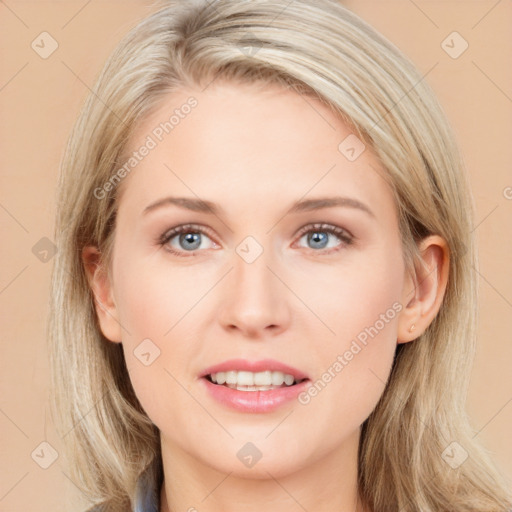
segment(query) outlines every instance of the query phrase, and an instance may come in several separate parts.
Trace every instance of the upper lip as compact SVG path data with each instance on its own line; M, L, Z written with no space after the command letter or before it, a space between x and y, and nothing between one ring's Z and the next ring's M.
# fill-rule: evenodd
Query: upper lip
M297 381L309 378L305 373L293 367L273 359L266 359L255 361L251 361L244 359L231 359L207 368L201 373L200 377L205 377L214 373L222 372L231 370L238 371L248 371L256 373L268 370L273 371L279 371L293 376Z

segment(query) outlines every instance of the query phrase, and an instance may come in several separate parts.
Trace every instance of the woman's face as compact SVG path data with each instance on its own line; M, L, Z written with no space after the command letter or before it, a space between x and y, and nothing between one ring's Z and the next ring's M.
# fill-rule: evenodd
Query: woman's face
M220 471L264 477L282 475L336 454L355 454L360 427L378 402L391 367L399 333L401 312L414 288L404 268L396 208L379 162L338 117L316 100L280 88L214 83L204 90L184 90L173 94L139 127L129 146L136 154L122 186L113 256L110 316L102 321L102 329L111 340L122 342L133 387L144 409L160 430L164 446ZM255 378L258 385L280 382L287 373L302 383L277 389L249 388L239 390L211 382L204 375L221 371L217 378L231 380L241 386ZM170 230L188 224L181 235ZM187 198L179 202L168 198Z

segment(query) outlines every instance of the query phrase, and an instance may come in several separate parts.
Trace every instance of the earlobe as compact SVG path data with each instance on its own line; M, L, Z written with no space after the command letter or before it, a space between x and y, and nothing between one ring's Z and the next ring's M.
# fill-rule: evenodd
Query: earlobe
M113 296L113 291L108 274L101 260L101 254L97 248L93 246L86 246L82 252L82 259L90 287L94 297L95 309L103 335L112 342L121 342L121 327L118 318L117 310Z
M419 337L428 327L438 313L442 303L448 282L449 268L449 250L446 241L438 235L432 235L422 240L418 248L421 256L420 264L414 269L414 275L410 275L405 281L403 296L404 301L407 305L403 310L399 319L397 343L406 343Z

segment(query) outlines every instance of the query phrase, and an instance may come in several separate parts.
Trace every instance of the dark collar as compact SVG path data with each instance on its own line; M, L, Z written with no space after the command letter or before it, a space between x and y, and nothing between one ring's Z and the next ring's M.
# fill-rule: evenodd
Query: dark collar
M160 455L157 455L146 469L141 474L137 481L135 499L134 512L159 512L160 508L160 493L163 480L163 472L162 461Z

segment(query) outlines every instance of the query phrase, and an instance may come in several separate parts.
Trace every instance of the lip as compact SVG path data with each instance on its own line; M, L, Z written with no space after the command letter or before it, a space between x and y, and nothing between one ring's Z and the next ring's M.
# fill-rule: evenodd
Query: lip
M260 372L268 370L273 371L280 371L284 373L293 375L296 380L308 379L309 377L298 369L275 360L271 359L267 359L256 361L251 361L244 359L231 359L210 367L206 369L201 373L200 377L205 377L213 373L223 372L232 370L256 372Z
M240 412L253 413L264 413L271 412L295 399L310 384L310 380L306 374L295 368L275 360L269 359L254 361L242 359L232 359L206 369L200 376L201 381L212 398L222 405ZM236 370L256 372L268 370L273 371L280 371L284 373L293 375L296 380L302 380L298 384L262 391L241 391L213 383L205 377L210 374L230 370Z
M200 378L212 398L221 404L238 412L251 413L266 413L271 412L292 401L310 384L310 380L308 379L294 385L265 391L240 391L221 385L214 384L205 378Z

